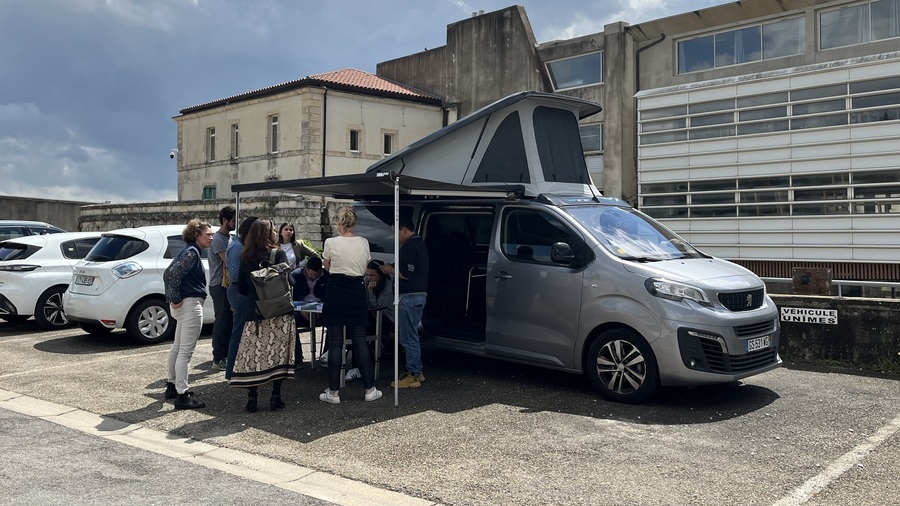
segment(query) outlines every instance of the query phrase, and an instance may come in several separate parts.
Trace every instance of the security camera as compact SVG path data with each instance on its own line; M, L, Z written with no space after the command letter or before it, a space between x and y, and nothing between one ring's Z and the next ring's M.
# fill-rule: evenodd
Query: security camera
M174 159L176 154L176 150L173 150L169 152L170 159Z

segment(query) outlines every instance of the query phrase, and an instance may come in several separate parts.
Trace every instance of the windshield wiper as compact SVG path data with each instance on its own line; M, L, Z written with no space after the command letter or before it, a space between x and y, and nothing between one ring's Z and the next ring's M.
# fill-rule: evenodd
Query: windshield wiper
M89 261L101 261L99 262L109 261L110 259L109 257L101 255L96 255L86 259Z
M643 263L654 262L663 260L665 259L647 257L639 256L627 256L623 257L618 257L623 260L638 262Z

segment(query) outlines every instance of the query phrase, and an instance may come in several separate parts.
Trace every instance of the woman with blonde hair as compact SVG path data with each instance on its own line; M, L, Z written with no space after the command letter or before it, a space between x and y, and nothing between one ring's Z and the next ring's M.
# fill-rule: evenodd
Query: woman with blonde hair
M357 216L351 207L342 207L337 214L338 236L326 239L323 254L323 264L329 275L324 300L322 317L329 334L328 367L328 388L318 396L321 401L335 404L340 403L341 364L345 331L351 337L353 349L362 377L365 393L365 401L373 401L382 397L382 392L374 387L374 367L369 349L366 342L366 328L368 321L368 303L366 269L371 256L367 239L354 235L353 229L357 223Z

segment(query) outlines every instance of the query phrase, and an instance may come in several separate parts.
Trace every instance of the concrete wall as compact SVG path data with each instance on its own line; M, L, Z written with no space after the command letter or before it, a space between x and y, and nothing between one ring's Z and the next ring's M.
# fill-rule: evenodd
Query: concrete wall
M68 231L80 231L79 224L80 207L90 203L86 202L41 199L22 197L0 196L0 219L40 221L52 224Z
M817 310L818 316L782 315L781 354L786 361L806 362L827 365L845 365L870 371L900 374L900 315L900 301L889 299L840 298L803 295L781 295L771 294L780 312L794 312L786 308L796 308ZM829 324L831 311L836 312L837 324ZM812 318L814 322L784 321L785 318L802 320Z
M523 6L514 6L466 19L447 26L447 45L378 64L376 74L443 97L445 104L457 104L460 118L503 97L525 90L552 91L546 70L537 55L535 38Z

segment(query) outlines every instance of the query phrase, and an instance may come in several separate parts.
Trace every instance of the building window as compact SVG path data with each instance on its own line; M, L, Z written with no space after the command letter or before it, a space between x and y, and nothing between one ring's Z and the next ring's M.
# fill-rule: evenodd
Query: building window
M349 147L351 152L360 152L361 131L357 130L350 130L349 135Z
M216 160L216 153L215 136L216 134L214 126L207 129L207 145L208 161L212 162Z
M269 153L278 153L279 149L279 118L276 114L269 117Z
M561 90L603 83L603 52L598 52L554 61L546 64L555 90Z
M579 131L581 138L582 148L585 153L594 152L602 152L604 148L603 139L603 126L600 122L596 124L582 125L579 127Z
M231 137L230 135L231 143L231 158L235 159L239 157L239 127L237 123L231 125Z
M202 200L216 200L216 187L213 185L208 185L203 187L202 194Z
M393 150L394 134L385 133L383 136L383 155L387 156L392 154L394 149Z
M804 52L805 36L805 26L802 18L792 18L759 25L755 25L693 38L678 42L678 65L679 73L687 73L801 54Z
M893 38L900 36L900 0L877 0L872 2L859 4L821 12L819 17L820 31L820 49L828 49Z

